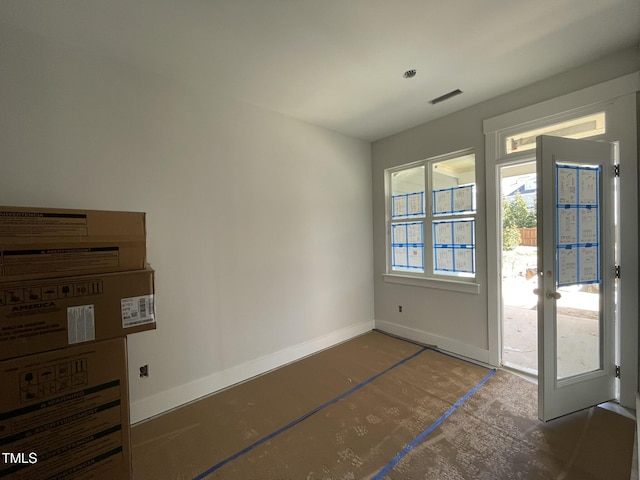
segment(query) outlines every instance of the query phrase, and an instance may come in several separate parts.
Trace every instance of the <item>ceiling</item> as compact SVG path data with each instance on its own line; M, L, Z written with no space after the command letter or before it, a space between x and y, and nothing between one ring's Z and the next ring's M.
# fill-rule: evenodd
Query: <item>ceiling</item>
M54 41L72 44L87 50L183 82L200 91L236 99L371 142L586 63L614 51L640 44L640 0L211 0L1 0L0 5L0 24L27 30ZM458 88L465 93L433 106L428 101ZM411 79L402 78L404 71L415 68L417 75Z

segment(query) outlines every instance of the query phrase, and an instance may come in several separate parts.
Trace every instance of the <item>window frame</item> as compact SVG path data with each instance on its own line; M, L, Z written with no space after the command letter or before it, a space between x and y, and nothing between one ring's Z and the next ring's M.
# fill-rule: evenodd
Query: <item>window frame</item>
M478 210L477 167L475 149L466 149L459 151L445 154L385 169L385 191L386 266L384 276L384 282L457 291L459 292L479 294L479 285L477 281L477 220ZM433 205L434 191L433 184L433 166L438 163L470 155L474 156L473 211L466 211L459 213L433 214ZM434 222L451 221L473 221L473 247L472 256L474 265L472 274L438 273L435 269L434 261L435 253ZM392 213L393 204L392 187L392 177L394 173L411 169L424 165L424 215L412 215L400 218L393 218ZM409 271L394 269L393 264L393 224L423 222L423 272ZM459 186L472 184L467 183Z
M524 150L515 152L507 152L506 145L507 139L513 136L522 135L541 129L554 127L564 123L600 114L604 114L604 132L590 136L580 136L580 138L596 141L608 138L608 133L611 128L610 118L612 114L610 105L606 104L598 104L565 111L551 115L541 117L533 120L502 128L495 131L497 145L496 151L497 155L496 160L497 164L515 163L520 159L535 156L535 149ZM565 138L573 138L569 136Z

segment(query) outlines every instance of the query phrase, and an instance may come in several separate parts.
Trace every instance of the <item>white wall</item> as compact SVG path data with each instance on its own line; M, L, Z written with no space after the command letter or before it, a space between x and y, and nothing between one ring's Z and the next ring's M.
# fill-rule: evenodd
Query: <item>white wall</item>
M633 46L592 63L450 115L378 141L373 144L374 271L376 327L420 341L437 345L446 350L481 361L489 362L489 346L487 282L487 243L485 197L485 141L482 121L487 119L640 70L640 58L638 48ZM469 148L474 149L476 157L477 204L476 265L479 294L465 293L385 282L383 276L386 267L385 234L384 169ZM398 310L398 304L403 306L402 314ZM430 108L425 101L425 108Z
M49 43L29 32L2 27L0 37L0 204L147 211L148 259L156 270L157 330L129 336L129 350L132 421L138 421L363 332L373 327L371 164L370 144L225 98L224 92L196 91L150 72L66 45ZM137 368L149 363L150 378L137 379Z

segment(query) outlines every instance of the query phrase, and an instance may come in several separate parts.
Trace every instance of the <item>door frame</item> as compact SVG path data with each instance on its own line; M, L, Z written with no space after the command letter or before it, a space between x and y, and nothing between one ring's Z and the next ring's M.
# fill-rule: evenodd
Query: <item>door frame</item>
M620 205L638 205L638 178L637 97L636 92L640 91L640 71L613 80L485 120L483 126L485 137L486 206L487 238L487 292L489 364L500 367L502 350L501 299L501 283L499 266L501 238L498 175L498 167L506 162L513 161L501 153L501 143L506 133L513 134L515 130L524 131L546 124L550 124L604 110L607 115L607 131L600 139L618 144L618 151L621 174L619 185L620 191ZM622 271L619 294L618 357L615 362L621 366L619 401L625 407L634 408L638 389L638 220L636 208L628 208L620 211L620 239L619 251Z

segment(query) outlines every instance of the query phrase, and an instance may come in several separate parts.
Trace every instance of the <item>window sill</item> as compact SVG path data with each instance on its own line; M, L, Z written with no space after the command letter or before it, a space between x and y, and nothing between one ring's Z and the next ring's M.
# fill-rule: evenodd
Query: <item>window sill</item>
M383 278L386 283L390 283L414 286L428 288L438 289L478 295L480 292L480 285L476 283L442 279L426 278L395 274L383 274Z

